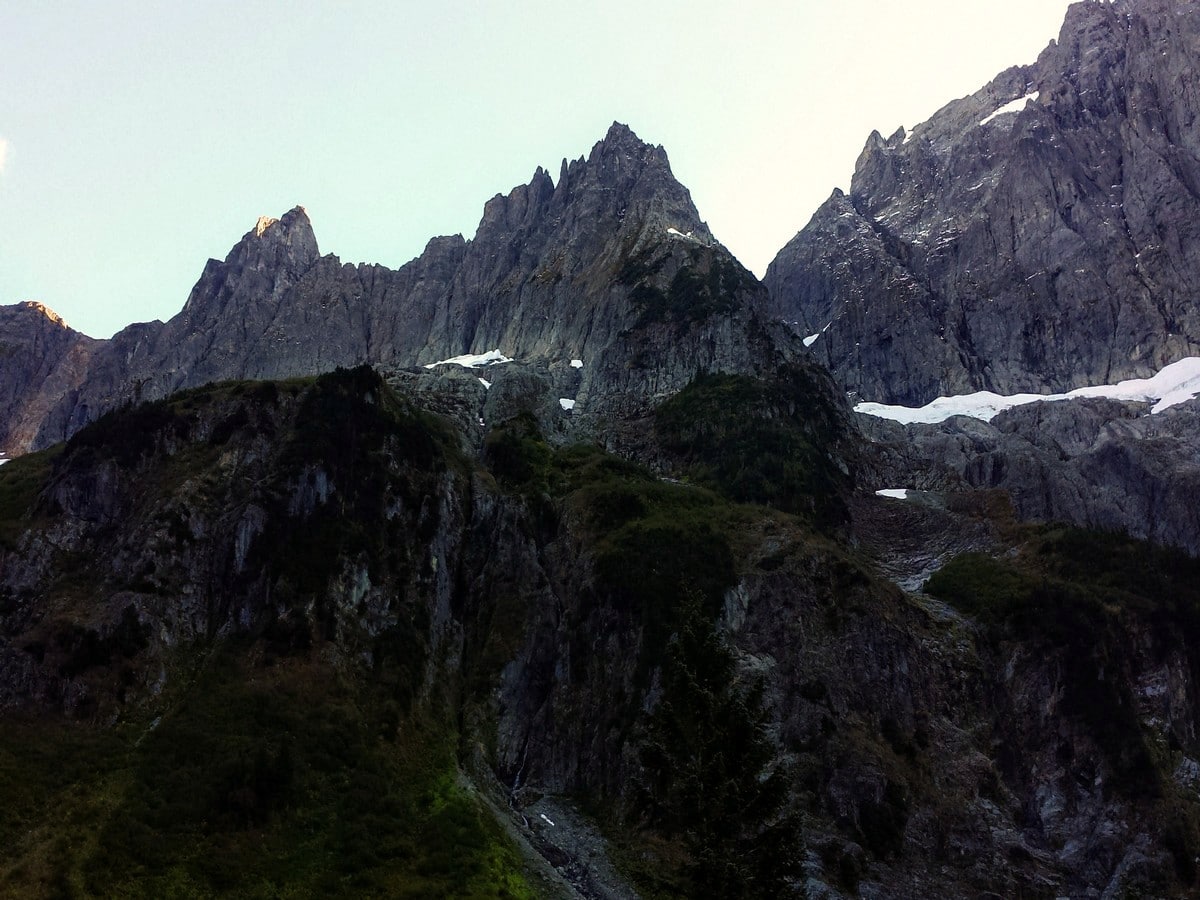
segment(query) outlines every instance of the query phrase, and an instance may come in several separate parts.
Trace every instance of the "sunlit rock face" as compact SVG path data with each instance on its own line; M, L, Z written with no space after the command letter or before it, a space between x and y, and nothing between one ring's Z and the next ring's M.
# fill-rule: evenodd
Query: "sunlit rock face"
M15 455L23 451L36 437L44 419L61 399L76 392L85 376L92 353L98 343L70 328L62 318L40 303L29 301L0 308L0 407L5 413L0 419L0 455Z
M1070 9L1060 35L1032 65L1008 69L975 94L950 103L910 133L872 134L859 160L848 196L837 191L773 261L766 277L774 313L814 339L810 350L864 400L920 406L938 396L988 390L1004 393L1057 391L1151 375L1167 363L1200 353L1200 308L1194 300L1200 277L1200 105L1196 60L1200 58L1200 11L1193 3L1149 2L1079 3Z

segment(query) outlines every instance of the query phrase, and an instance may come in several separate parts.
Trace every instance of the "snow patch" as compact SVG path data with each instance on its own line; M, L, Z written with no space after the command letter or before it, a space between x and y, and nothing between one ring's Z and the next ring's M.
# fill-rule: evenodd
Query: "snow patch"
M425 365L424 368L431 369L441 365L454 364L469 368L512 362L512 358L507 357L498 348L482 354L465 354Z
M484 389L490 389L493 383L481 378L479 378L480 383L486 388Z
M559 401L561 408L566 411L571 411L575 406L576 402L574 399L564 398L560 398Z
M702 243L699 238L694 237L694 231L690 231L685 234L673 227L666 227L666 234L696 243Z
M541 813L539 817L552 827L555 827L555 823L545 814Z
M882 489L875 492L877 496L900 500L907 500L909 493L909 489Z
M10 459L6 458L0 458L0 465L2 465L10 461Z
M979 123L980 126L986 125L998 117L1006 114L1019 112L1027 106L1029 102L1038 100L1040 91L1033 91L1002 106L983 119Z
M832 325L832 320L818 332L803 338L803 343L806 348L811 347L822 334Z
M579 369L583 368L583 361L580 359L571 359L570 362L570 367L574 368Z
M914 408L869 402L858 403L854 408L857 412L906 424L938 424L953 416L961 415L990 421L1001 412L1014 407L1034 402L1049 402L1081 398L1103 398L1123 401L1154 402L1151 413L1156 414L1200 395L1200 357L1189 357L1166 366L1152 378L1127 380L1114 385L1091 386L1057 394L1020 394L1005 396L986 391L948 397L939 397L923 407Z

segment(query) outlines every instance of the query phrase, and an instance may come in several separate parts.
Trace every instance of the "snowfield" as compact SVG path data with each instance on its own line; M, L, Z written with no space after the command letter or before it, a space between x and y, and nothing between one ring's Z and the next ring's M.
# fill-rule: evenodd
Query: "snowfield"
M1039 95L1039 91L1034 91L1002 106L983 119L979 123L980 126L986 125L998 117L1006 114L1019 112L1025 108L1029 102L1038 100Z
M498 348L482 354L466 354L424 365L424 369L431 369L441 365L454 364L469 368L512 362L512 358L505 356Z
M1001 412L1014 407L1035 402L1049 402L1089 397L1155 403L1150 412L1155 414L1200 395L1200 357L1190 357L1168 365L1151 378L1126 380L1114 385L1086 387L1059 394L1020 394L1005 396L986 391L949 397L940 397L919 408L863 402L853 407L857 412L906 424L938 424L953 416L960 415L990 421Z

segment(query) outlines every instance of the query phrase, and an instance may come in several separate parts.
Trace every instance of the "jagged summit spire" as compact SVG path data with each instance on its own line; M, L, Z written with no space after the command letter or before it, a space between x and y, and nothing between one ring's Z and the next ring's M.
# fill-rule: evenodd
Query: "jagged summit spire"
M631 128L627 125L618 121L614 121L609 128L604 139L604 143L614 143L633 142L644 145L647 143L642 141Z
M660 155L665 163L667 155L661 145L653 145L641 139L628 125L614 121L607 131L603 139L594 145L590 158L594 159L615 154L634 154L638 156Z
M289 231L296 228L312 232L312 224L305 208L298 204L279 218L263 215L259 216L253 232L256 237L262 237L267 231L275 226L281 226L283 231Z
M255 225L232 250L226 261L266 256L293 269L303 269L318 259L320 255L311 221L304 207L298 204L280 217L260 216Z

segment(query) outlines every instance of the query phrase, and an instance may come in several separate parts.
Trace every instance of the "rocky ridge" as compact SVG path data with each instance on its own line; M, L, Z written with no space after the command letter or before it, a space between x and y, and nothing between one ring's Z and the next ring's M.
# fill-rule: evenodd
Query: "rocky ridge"
M1026 521L1066 521L1094 529L1124 532L1200 556L1200 520L1194 499L1200 495L1200 473L1196 452L1198 403L1194 402L1152 416L1147 414L1147 404L1100 400L1077 400L1066 402L1032 404L1003 412L990 422L957 416L940 425L902 425L866 416L859 417L860 428L874 440L878 464L871 481L876 489L946 490L964 486L1004 490L1012 499L1016 513Z
M752 368L758 358L727 329L688 351L701 354L657 364L649 381L646 368L627 364L639 354L673 354L678 342L664 336L636 349L625 341L634 325L651 321L691 324L705 316L687 312L727 282L755 303L727 303L729 312L744 317L766 298L760 285L719 245L701 220L685 188L674 179L663 148L645 145L625 126L615 124L587 158L562 163L557 183L540 167L531 182L487 202L475 239L434 238L421 256L394 272L380 265L344 265L333 255L321 256L306 212L298 207L277 220L262 219L221 262L210 260L181 312L168 322L133 325L106 341L91 342L87 366L77 365L34 434L29 425L12 435L7 451L13 454L66 439L80 426L122 403L163 397L176 390L228 378L285 378L365 363L399 369L497 348L519 361L544 361L571 386L580 418L603 414L609 406L629 409L678 390L697 369ZM13 372L9 405L0 409L0 419L9 419L41 385L37 378ZM567 366L572 358L587 364L575 374Z
M1199 263L1200 164L1195 63L1200 46L1200 9L1193 2L1084 2L1071 6L1059 36L1032 65L1010 68L971 96L951 102L911 131L871 136L858 161L849 194L836 192L774 260L766 276L773 314L789 322L852 397L912 407L973 391L1049 394L1152 375L1168 364L1197 353L1200 320L1193 289ZM859 422L883 460L879 489L919 489L954 484L1007 490L1020 517L1036 521L1061 520L1138 535L1197 553L1200 541L1190 502L1195 495L1194 400L1162 419L1143 406L1074 400L1009 411L990 423L960 417L939 426L897 426L864 416Z

